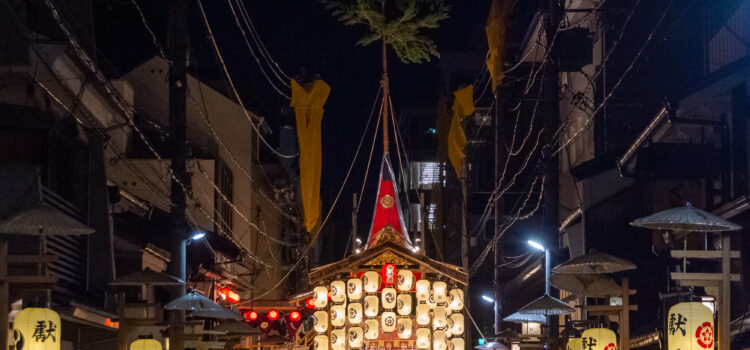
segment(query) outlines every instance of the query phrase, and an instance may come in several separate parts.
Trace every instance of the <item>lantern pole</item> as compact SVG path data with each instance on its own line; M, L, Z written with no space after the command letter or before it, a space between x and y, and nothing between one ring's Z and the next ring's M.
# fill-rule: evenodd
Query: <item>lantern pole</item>
M9 286L7 280L7 242L0 242L0 349L4 350L8 349L9 337L9 291Z
M386 4L386 0L381 0L381 7L383 18L383 24L381 40L382 42L382 67L383 71L382 82L383 88L382 111L381 115L383 120L382 129L383 127L383 149L384 155L389 153L389 136L388 132L389 104L390 103L389 96L389 82L387 66L387 45L385 33L385 23L386 13L385 8Z

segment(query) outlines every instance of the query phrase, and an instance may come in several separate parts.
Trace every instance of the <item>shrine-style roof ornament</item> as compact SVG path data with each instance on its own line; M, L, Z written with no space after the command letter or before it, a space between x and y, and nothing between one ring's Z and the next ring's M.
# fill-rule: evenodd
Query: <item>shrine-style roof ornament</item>
M414 248L409 237L403 217L394 175L392 167L387 152L382 159L378 190L372 223L370 229L366 245L364 249L368 249L386 242L390 242L410 250Z

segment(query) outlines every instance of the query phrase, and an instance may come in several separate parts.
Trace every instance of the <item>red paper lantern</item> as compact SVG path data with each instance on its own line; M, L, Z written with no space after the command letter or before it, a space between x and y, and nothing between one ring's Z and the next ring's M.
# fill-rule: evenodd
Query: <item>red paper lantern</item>
M258 313L254 310L249 310L251 311L247 311L244 315L245 318L250 321L257 321L258 319Z
M222 298L227 301L233 304L239 303L240 299L240 295L236 292L228 287L224 287L219 290L219 293Z
M306 307L309 309L314 309L315 307L314 303L314 299L312 298L308 298L306 301Z
M395 265L393 264L384 264L382 267L381 274L382 282L387 285L391 285L395 284L397 276L397 270Z
M274 321L278 319L279 317L279 313L277 310L273 309L271 311L270 309L267 315L268 315L268 319L272 321Z
M289 319L292 321L296 322L301 320L302 315L301 314L299 311L292 311L289 315Z

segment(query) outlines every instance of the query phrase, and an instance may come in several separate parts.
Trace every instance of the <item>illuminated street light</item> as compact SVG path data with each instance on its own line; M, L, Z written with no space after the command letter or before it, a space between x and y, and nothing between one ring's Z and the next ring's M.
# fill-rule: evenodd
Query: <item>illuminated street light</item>
M538 250L543 252L546 251L545 247L541 244L533 240L528 240L527 243L532 247Z
M481 295L482 299L489 303L494 303L495 300L492 298L486 295Z

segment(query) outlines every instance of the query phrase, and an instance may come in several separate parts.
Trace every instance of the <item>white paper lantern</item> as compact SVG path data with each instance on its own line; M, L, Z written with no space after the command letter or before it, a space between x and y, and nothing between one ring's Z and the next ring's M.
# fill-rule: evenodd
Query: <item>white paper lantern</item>
M328 336L322 335L316 335L314 339L313 337L313 342L315 343L314 348L316 350L328 350Z
M414 275L412 271L408 270L399 270L397 274L397 278L396 287L401 291L410 291L414 286Z
M332 282L330 288L330 294L331 300L335 303L342 303L346 301L346 283L342 281L337 280Z
M331 343L331 350L344 350L346 347L346 332L343 328L341 329L336 329L331 331L330 339Z
M418 301L422 302L426 302L428 299L430 295L430 282L426 280L423 279L416 282L416 297Z
M459 311L463 309L464 305L464 294L462 290L458 289L452 289L449 293L449 304L450 308L454 311Z
M381 327L383 331L384 332L388 333L392 332L396 330L396 315L395 313L391 311L386 311L388 312L383 312L381 315Z
M365 339L372 340L377 339L379 334L379 323L378 321L374 319L369 319L371 320L366 320L363 325L363 327L364 335Z
M412 335L412 320L409 318L399 318L397 321L398 337L401 339L410 339Z
M313 289L313 294L315 295L315 299L313 300L313 304L316 308L321 309L327 306L328 304L328 288L322 286L318 286Z
M410 314L411 313L412 305L412 299L410 295L408 294L400 294L397 298L397 306L396 308L399 315L406 316Z
M323 333L327 331L328 327L328 312L324 311L316 311L313 316L314 316L314 325L313 327L315 331L319 333Z
M447 285L445 282L439 281L435 281L432 286L434 299L434 301L438 304L442 304L446 302L447 300L447 291L448 293Z
M381 293L381 302L384 309L393 309L396 305L396 301L397 293L395 289L390 287L388 288L384 288Z
M364 298L364 315L369 318L376 317L378 313L379 309L379 298L373 295L369 295Z
M363 274L362 279L363 287L365 292L370 293L376 293L380 286L380 275L376 272L372 271L368 271Z
M346 309L344 305L332 305L330 311L331 321L331 325L335 327L340 327L344 326L347 318L347 313Z
M348 343L351 348L361 348L363 345L364 337L364 333L363 328L359 327L350 327L348 330Z
M433 332L432 349L435 350L447 350L448 342L447 336L445 332L441 330L438 330Z
M430 330L427 328L418 328L416 332L416 347L421 350L427 350L431 349L431 342L430 338L431 334Z
M430 294L426 302L426 303L430 308L431 310L434 309L437 304L435 301L435 299L434 295Z
M455 336L458 335L462 335L464 331L464 315L459 313L455 313L450 315L450 323L453 323L452 324L450 328L451 333Z
M430 313L429 315L430 310L428 305L424 304L419 304L416 308L416 321L418 325L423 326L428 326L430 323Z
M350 303L347 307L347 318L350 324L356 325L361 323L363 318L363 308L361 303Z
M354 278L355 279L349 279L347 282L347 293L350 300L357 300L361 298L363 289L362 282L362 280Z
M447 323L447 315L446 308L442 306L436 306L433 311L433 315L432 324L433 329L442 329L446 327Z
M465 348L465 342L463 338L452 338L450 341L451 350L464 350Z
M452 328L454 324L451 318L449 317L447 317L446 322L447 320L446 326L444 330L449 338L452 336L453 336L452 329ZM450 344L447 345L450 346Z
M715 332L713 320L713 314L709 308L700 302L683 302L675 305L670 308L667 319L667 328L668 350L679 349L683 349L687 350L694 349L713 349L715 340Z

